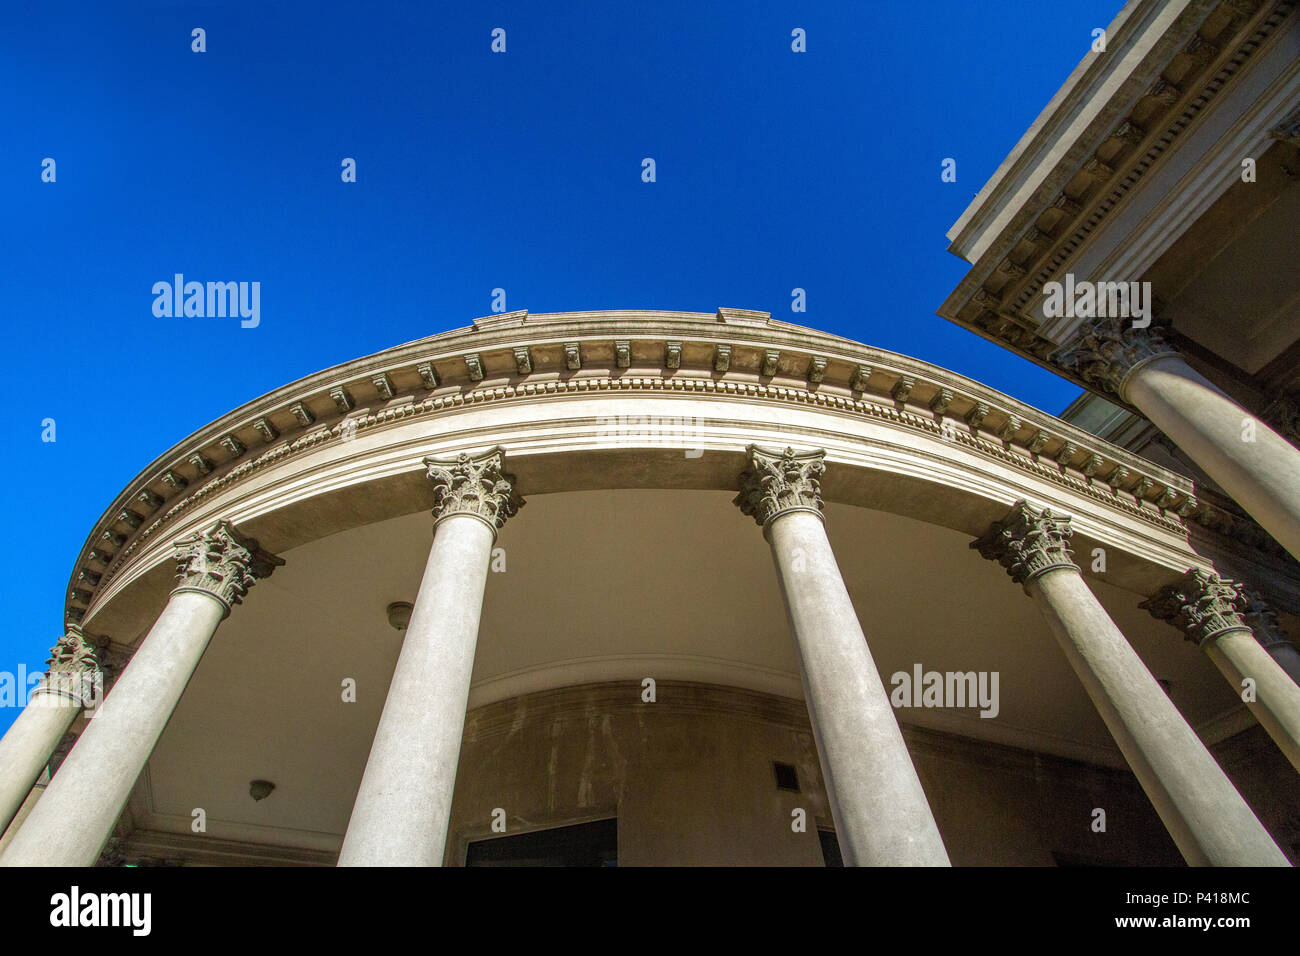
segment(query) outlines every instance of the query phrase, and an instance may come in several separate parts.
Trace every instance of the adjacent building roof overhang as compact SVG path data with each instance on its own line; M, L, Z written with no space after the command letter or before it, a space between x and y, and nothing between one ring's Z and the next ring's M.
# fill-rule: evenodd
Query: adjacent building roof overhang
M1295 274L1251 303L1238 301L1231 322L1211 331L1203 317L1206 302L1220 302L1231 286L1232 270L1215 279L1215 289L1192 288L1193 280L1217 258L1225 265L1290 219L1297 152L1297 109L1300 105L1300 28L1294 3L1245 0L1132 0L1107 29L1105 53L1089 52L949 232L950 250L972 263L972 268L939 308L939 314L1087 388L1090 384L1053 362L1052 354L1079 337L1083 319L1043 316L1043 285L1066 277L1097 282L1152 281L1157 315L1198 368L1250 408L1261 408L1294 384L1300 362L1282 358L1297 335ZM1258 339L1258 347L1227 362L1214 361L1234 349L1228 327L1237 340ZM1257 182L1240 190L1243 156L1258 161ZM1255 251L1252 261L1262 281L1278 272ZM1252 381L1272 357L1283 365Z
M1162 438L1123 400L1082 378L1067 357L1093 319L1043 310L1049 285L1145 283L1154 323L1194 369L1293 442L1300 441L1300 271L1295 270L1296 222L1300 220L1300 16L1292 0L1133 0L1106 30L1106 52L1089 52L949 232L950 250L971 262L973 267L940 307L938 314L1094 392L1061 416L1135 452ZM1211 483L1202 485L1197 523L1247 540L1267 537Z

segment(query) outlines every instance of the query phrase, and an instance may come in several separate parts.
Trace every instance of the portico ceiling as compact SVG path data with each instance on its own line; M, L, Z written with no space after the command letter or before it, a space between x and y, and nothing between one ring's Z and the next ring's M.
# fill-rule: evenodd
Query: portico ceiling
M187 834L195 807L205 808L210 838L336 851L347 821L402 640L384 615L390 601L413 601L431 538L431 518L419 512L336 533L285 552L286 564L250 592L245 604L222 625L142 775L131 805L136 828ZM489 576L470 699L470 708L544 688L607 680L694 680L801 698L797 664L767 546L758 527L732 504L726 492L646 489L535 494L500 535L499 571ZM856 506L830 505L827 530L882 678L920 663L926 670L999 671L999 714L988 720L973 710L899 710L902 722L1120 767L1122 759L1036 608L997 566L969 550L967 535L920 521ZM1188 719L1211 740L1250 721L1206 656L1136 606L1141 597L1090 574L1088 583ZM275 782L274 798L254 802L247 791L253 778ZM356 680L356 703L342 701L343 680Z

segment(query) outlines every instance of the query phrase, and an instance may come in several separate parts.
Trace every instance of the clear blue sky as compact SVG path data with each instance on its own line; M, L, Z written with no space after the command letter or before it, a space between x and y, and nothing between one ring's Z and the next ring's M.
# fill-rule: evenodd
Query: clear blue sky
M39 668L60 631L67 576L94 521L141 468L192 431L263 392L334 364L458 326L491 311L491 289L504 287L512 311L751 308L924 359L971 376L1050 412L1062 411L1078 389L933 315L968 266L946 251L946 231L1119 9L1120 0L812 3L584 2L562 3L10 3L0 11L0 294L10 385L2 407L6 460L1 474L11 522L0 669ZM179 272L192 279L260 281L261 325L244 330L236 319L154 317L152 284ZM807 289L807 313L790 313L792 288ZM940 182L942 158L957 159L957 183ZM342 158L357 159L357 183L340 181ZM642 158L657 160L657 183L641 182ZM507 53L489 51L494 27L506 29ZM191 52L192 28L205 28L207 53ZM793 28L807 31L807 53L791 52ZM56 419L56 443L40 441L44 418ZM40 181L44 158L56 160L56 182ZM16 712L0 708L0 730Z

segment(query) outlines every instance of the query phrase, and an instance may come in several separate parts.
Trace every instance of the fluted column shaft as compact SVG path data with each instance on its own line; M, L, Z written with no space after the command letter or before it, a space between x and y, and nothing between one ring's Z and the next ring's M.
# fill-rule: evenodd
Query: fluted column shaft
M1157 618L1168 621L1204 650L1293 765L1300 769L1300 688L1261 644L1245 621L1243 612L1249 604L1246 592L1236 582L1221 578L1215 572L1190 569L1178 584L1164 587L1141 605ZM1252 683L1247 693L1246 679Z
M0 834L4 833L27 798L63 737L84 706L95 706L103 693L104 679L96 649L76 625L71 625L51 650L46 673L24 709L0 741Z
M214 529L178 542L180 585L173 591L167 605L87 727L0 860L2 866L93 866L153 749L220 622L258 577L266 577L281 559L260 550L254 540L245 538L223 521Z
M1251 629L1255 638L1286 673L1295 684L1300 685L1300 650L1290 640L1280 625L1277 611L1259 591L1246 588L1242 590L1243 606L1243 620Z
M82 703L62 695L38 690L0 741L0 835L4 832L28 796L61 739L81 711Z
M340 853L339 866L440 866L443 860L482 607L495 533L522 502L513 496L513 477L503 474L503 452L498 448L476 459L464 454L454 461L425 460L438 497L434 539Z
M1293 555L1300 559L1300 451L1194 370L1179 355L1164 355L1135 369L1125 383L1123 396L1173 441ZM1244 440L1247 419L1252 420L1253 440Z
M1265 650L1283 670L1295 684L1300 685L1300 649L1288 641L1266 644L1261 643Z
M1067 518L1032 509L1022 500L984 536L973 543L985 557L999 561L1035 601L1107 727L1186 861L1192 865L1288 865L1286 858L1089 589L1065 544L1071 533Z
M1255 639L1250 630L1242 628L1226 632L1205 643L1204 650L1240 695L1246 678L1253 680L1253 693L1245 698L1246 705L1293 765L1300 771L1300 689L1278 663Z
M67 758L0 861L5 866L34 865L90 866L94 863L168 719L226 610L214 597L196 593L180 593L173 596L101 708Z
M804 692L838 840L846 865L950 865L943 842L841 575L824 528L817 479L824 469L821 452L798 456L788 449L784 456L750 446L751 471L742 476L738 505L765 527L798 655Z
M493 536L490 528L470 516L455 516L439 524L371 749L339 858L339 865L387 865L438 866L442 863Z
M1166 341L1160 327L1134 328L1128 320L1101 319L1085 330L1078 341L1055 355L1057 362L1090 383L1114 393L1140 411L1194 461L1289 552L1300 559L1300 451L1197 372Z

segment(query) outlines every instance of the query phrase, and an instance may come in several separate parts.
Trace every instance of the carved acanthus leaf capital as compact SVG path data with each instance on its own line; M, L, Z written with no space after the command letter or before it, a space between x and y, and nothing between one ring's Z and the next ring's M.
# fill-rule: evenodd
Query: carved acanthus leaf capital
M229 610L240 602L256 581L268 577L276 567L285 564L283 559L261 548L257 540L243 535L229 521L221 520L214 527L183 537L175 542L178 584L173 592L201 591L217 598Z
M1164 620L1183 631L1187 639L1198 645L1227 631L1244 629L1248 627L1241 612L1244 604L1241 588L1236 582L1221 578L1215 572L1189 568L1177 585L1164 586L1153 596L1139 605L1157 619Z
M47 672L41 682L40 689L54 698L63 698L81 706L92 706L102 695L104 677L99 658L99 644L86 637L77 625L69 625L65 633L50 650L50 657L46 663Z
M1123 389L1129 375L1139 365L1161 356L1178 354L1176 349L1165 340L1162 329L1154 325L1144 328L1133 328L1131 319L1107 317L1095 320L1074 343L1053 353L1051 360L1062 369L1072 372L1084 381L1126 400Z
M477 456L461 452L453 459L424 458L428 478L434 483L435 501L433 512L435 522L454 515L471 515L489 524L495 534L525 503L514 491L515 476L504 472L504 449L498 446Z
M1061 568L1078 570L1068 544L1073 533L1068 516L1055 514L1049 509L1036 510L1023 499L1016 502L1004 518L994 523L986 533L971 543L970 547L979 551L982 557L996 561L1003 566L1015 582L1025 585L1045 572Z
M793 511L806 511L822 516L823 504L819 479L825 472L824 449L795 454L793 448L777 451L751 445L746 449L751 467L740 475L739 493L733 501L744 514L752 516L760 526L765 526L778 516Z
M50 657L46 663L48 672L73 673L85 673L99 670L98 649L95 643L86 637L78 626L69 625L65 633L50 650Z

